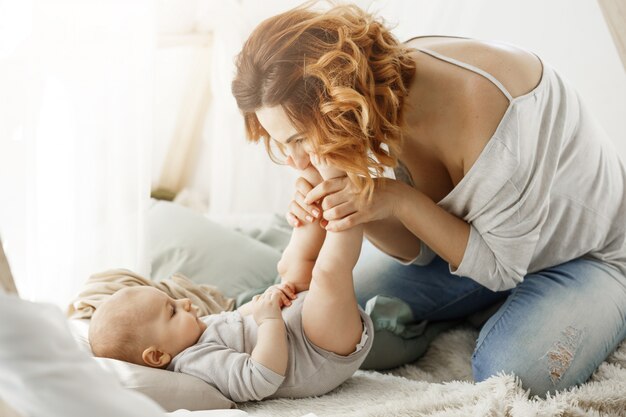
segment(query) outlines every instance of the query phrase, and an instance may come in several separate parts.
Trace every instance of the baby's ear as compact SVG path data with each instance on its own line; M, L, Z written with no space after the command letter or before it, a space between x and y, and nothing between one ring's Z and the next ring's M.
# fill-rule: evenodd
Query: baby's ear
M144 350L142 354L142 358L144 362L147 366L158 368L162 368L168 365L171 360L171 356L168 354L159 350L159 349L153 346L151 346Z

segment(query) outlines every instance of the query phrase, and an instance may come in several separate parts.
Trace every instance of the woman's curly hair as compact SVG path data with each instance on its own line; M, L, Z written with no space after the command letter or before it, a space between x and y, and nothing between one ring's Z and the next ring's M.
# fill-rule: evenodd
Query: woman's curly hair
M236 61L236 76L232 83L232 91L243 114L248 138L255 143L263 138L269 152L271 138L258 121L255 111L261 108L281 105L295 128L309 140L314 150L329 160L331 164L344 169L363 196L371 196L373 189L373 178L381 175L385 167L395 167L402 140L401 132L403 103L415 73L415 64L409 55L410 50L400 43L381 22L355 5L341 5L324 12L314 11L308 4L267 19L256 28L245 43Z

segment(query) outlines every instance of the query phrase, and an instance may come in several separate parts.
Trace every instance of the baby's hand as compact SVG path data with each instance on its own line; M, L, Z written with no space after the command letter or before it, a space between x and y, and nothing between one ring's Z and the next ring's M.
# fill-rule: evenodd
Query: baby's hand
M282 282L282 283L275 285L269 287L264 293L275 293L279 295L281 304L281 308L292 304L292 300L296 298L296 288L294 284L290 282Z
M251 307L254 320L260 326L264 321L277 319L282 320L281 309L281 298L278 292L267 292L253 297Z

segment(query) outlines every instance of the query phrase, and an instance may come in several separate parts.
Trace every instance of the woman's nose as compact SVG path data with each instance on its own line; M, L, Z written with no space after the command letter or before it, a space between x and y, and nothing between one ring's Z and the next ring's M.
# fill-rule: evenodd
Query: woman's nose
M302 151L304 150L297 150L293 152L292 152L289 157L291 158L293 162L295 167L299 170L303 170L309 166L310 162L309 153Z

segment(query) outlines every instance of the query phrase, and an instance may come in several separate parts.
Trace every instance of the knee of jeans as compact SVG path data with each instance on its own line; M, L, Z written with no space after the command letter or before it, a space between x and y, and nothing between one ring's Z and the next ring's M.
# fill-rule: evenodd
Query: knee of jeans
M483 343L475 350L471 361L473 376L475 382L481 382L499 374L513 374L518 377L523 381L528 379L532 380L527 373L529 368L523 364L523 360L517 355L510 354L506 349L499 349L492 345Z
M394 280L393 267L387 264L379 265L369 265L359 265L353 272L355 292L358 300L360 304L365 302L375 295L386 294L394 294L394 287L398 283Z
M473 353L471 360L473 374L475 382L480 382L500 373L511 374L521 377L528 372L531 353L523 349L517 348L521 341L514 338L506 337L510 335L494 334L490 331L482 341L479 341Z
M487 343L480 343L477 347L473 354L471 359L472 371L475 382L481 382L501 372L507 373L510 369L510 363L506 357L506 353Z
M480 382L497 375L502 374L513 375L519 379L524 390L530 390L531 395L537 395L544 398L547 393L563 388L559 382L555 383L549 376L549 371L537 356L531 349L527 351L518 349L510 349L502 348L493 344L487 344L483 343L477 349L472 356L472 369L474 380ZM552 373L556 372L553 368ZM561 372L565 372L564 368Z

